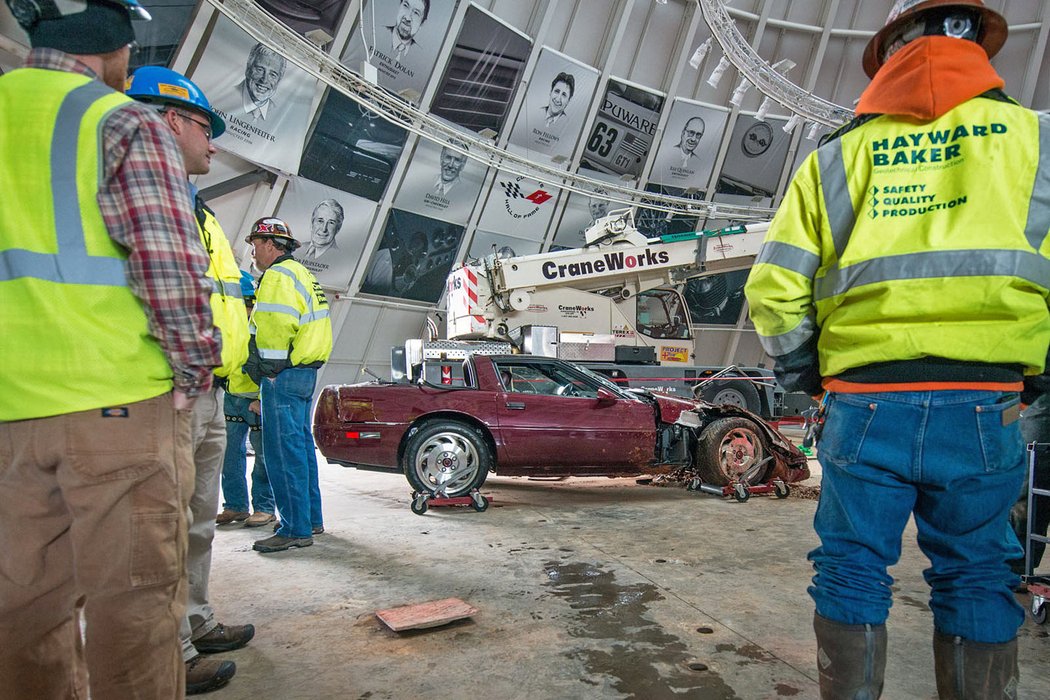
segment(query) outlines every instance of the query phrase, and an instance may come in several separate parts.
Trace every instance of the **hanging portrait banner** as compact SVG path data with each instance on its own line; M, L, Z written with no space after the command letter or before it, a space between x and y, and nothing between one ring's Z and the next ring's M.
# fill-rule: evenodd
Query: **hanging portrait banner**
M653 91L615 79L610 79L598 113L587 140L581 166L610 174L639 176L654 139L665 97Z
M374 201L381 200L394 166L402 152L407 135L405 130L381 118L378 114L359 105L346 96L329 89L318 118L303 155L299 173L303 176Z
M469 259L480 259L495 253L503 258L534 254L539 253L541 246L539 242L486 231L477 230L470 244L468 253L465 257Z
M359 75L363 73L362 64L368 60L377 70L379 84L392 92L401 94L414 103L418 103L432 73L450 24L456 3L431 0L362 0L361 11L357 18L341 62Z
M718 182L716 191L720 194L744 195L762 197L772 197L777 189L785 163L792 135L783 131L786 120L768 117L764 122L743 114L738 117L730 139L729 146Z
M312 30L321 29L334 38L338 26L349 0L255 0L259 5L280 21L303 35Z
M535 159L542 155L545 162L561 155L566 167L578 141L600 74L597 70L548 47L542 47L535 65L530 83L510 136L510 143L523 149L526 156Z
M463 22L431 108L433 114L474 132L490 129L498 133L502 131L532 46L530 38L491 14L474 5L470 5L465 13Z
M377 208L374 202L301 178L291 178L275 215L287 222L293 235L301 244L292 256L313 273L322 286L330 289L345 290L363 253L368 233Z
M437 303L444 291L448 274L456 260L465 227L447 223L406 211L391 209L377 250L372 254L360 292L364 293L432 303Z
M273 50L253 38L224 16L219 16L199 62L191 77L209 99L213 108L226 122L226 132L214 142L216 146L252 162L289 173L297 173L310 119L310 107L317 88L317 81Z
M706 191L717 156L722 136L728 116L728 111L681 98L676 98L673 103L649 178L650 182L677 188L683 190L693 188L702 193Z
M465 140L452 139L450 143L440 145L427 139L420 139L411 158L406 173L394 202L397 208L451 222L463 222L469 219L481 190L487 167L482 163L454 150L453 146L468 148Z
M552 249L578 248L586 245L585 232L598 219L608 214L613 209L625 208L621 205L610 202L602 196L603 190L591 195L586 195L572 192L569 196L552 243ZM587 177L612 182L620 180L614 175L581 167L578 173Z

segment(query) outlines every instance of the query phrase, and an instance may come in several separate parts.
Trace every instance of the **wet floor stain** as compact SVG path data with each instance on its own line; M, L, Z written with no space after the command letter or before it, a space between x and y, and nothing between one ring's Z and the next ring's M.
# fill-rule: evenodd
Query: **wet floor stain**
M895 597L901 604L922 610L929 610L929 606L926 602L907 595L899 595Z
M782 683L776 683L775 690L778 696L783 697L789 697L797 695L802 691L798 688Z
M615 574L589 563L548 562L545 566L547 584L555 596L566 600L573 613L567 632L574 638L596 642L600 648L579 648L566 654L570 657L582 661L589 674L611 677L613 687L628 698L659 700L690 698L706 700L735 699L739 697L721 678L690 654L687 644L647 617L650 604L663 599L656 586L646 583L624 585L617 582ZM593 685L601 684L594 678L583 678L583 682Z
M738 661L738 664L744 665L756 662L767 661L774 661L775 657L769 652L754 644L747 644L738 647L732 644L716 644L716 652L732 652L739 656L744 657L744 661Z

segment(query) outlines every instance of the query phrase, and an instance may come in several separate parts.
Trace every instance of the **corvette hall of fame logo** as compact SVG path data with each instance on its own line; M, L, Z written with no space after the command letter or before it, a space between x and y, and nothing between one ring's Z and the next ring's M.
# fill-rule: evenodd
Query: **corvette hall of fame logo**
M526 179L523 175L513 180L500 180L499 184L505 192L504 205L508 214L516 219L528 219L537 213L542 205L554 196L543 189L541 184L540 188L528 193L522 189L522 181Z

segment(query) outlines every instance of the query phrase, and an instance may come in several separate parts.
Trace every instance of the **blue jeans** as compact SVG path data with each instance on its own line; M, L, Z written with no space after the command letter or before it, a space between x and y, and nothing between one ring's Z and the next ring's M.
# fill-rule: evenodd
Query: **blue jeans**
M1014 638L1025 614L1011 592L1018 580L1005 563L1021 553L1007 516L1025 476L1025 454L1017 415L1018 395L984 391L918 391L831 395L818 453L823 472L821 495L814 523L822 544L808 555L816 572L809 590L820 616L846 624L883 624L889 613L892 580L886 569L900 560L902 532L914 513L918 543L932 564L923 574L931 589L931 605L936 631L983 643L1004 643Z
M262 378L261 391L264 451L266 455L267 469L280 517L280 527L277 534L283 537L309 538L313 527L323 527L317 463L311 424L311 408L317 370L312 368L294 367L283 370L276 378Z
M248 489L246 475L246 458L245 439L246 433L255 453L255 459L251 479L251 500L254 512L275 513L274 499L266 469L261 429L261 418L247 408L254 399L232 395L226 392L224 402L227 442L225 450L221 481L224 509L239 512L249 512Z

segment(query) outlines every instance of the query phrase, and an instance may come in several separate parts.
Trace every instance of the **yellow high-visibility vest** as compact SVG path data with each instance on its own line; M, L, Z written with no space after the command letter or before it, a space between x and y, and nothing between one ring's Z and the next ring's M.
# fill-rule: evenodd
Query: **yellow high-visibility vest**
M207 275L212 281L213 287L210 302L215 326L219 328L222 337L221 366L215 369L215 375L228 378L243 366L248 356L248 316L240 283L241 274L228 240L210 209L198 206L198 228L202 243L207 251L210 259Z
M268 360L288 360L292 366L304 365L328 361L332 348L332 331L327 298L312 274L298 262L290 258L276 263L266 270L259 284L256 303L251 317L250 332L254 335L260 359Z
M0 228L0 421L23 420L137 402L171 392L173 372L157 340L150 335L146 313L128 285L125 272L126 252L108 236L97 201L101 175L100 128L109 114L131 100L88 76L52 70L22 68L0 78Z

